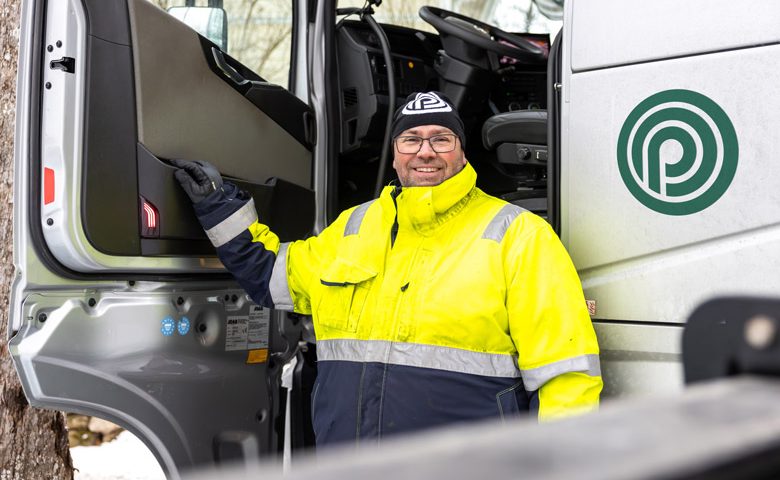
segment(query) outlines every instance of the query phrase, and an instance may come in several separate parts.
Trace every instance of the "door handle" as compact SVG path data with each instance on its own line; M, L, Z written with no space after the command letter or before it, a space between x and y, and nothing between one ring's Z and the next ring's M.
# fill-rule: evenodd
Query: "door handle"
M237 70L227 63L223 53L217 47L212 47L212 54L215 62L220 71L233 82L238 85L244 85L250 82L242 76Z
M273 83L262 81L250 81L245 78L233 67L227 62L222 51L215 47L212 47L212 54L216 64L220 71L234 83L237 85L242 86L251 83L255 87L266 89L277 89L284 90L284 87Z

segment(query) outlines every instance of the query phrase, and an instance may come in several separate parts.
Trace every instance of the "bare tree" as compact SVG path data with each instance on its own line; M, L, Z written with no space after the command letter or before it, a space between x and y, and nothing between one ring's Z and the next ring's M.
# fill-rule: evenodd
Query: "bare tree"
M227 13L229 34L228 53L269 81L285 85L289 71L292 24L292 8L290 0L224 0L223 7ZM163 9L175 6L184 6L187 0L148 0ZM195 1L195 6L208 6L207 0Z
M269 81L285 85L289 69L292 26L291 2L287 0L224 0L223 5L228 15L229 23L229 32L228 53ZM464 15L476 18L480 18L490 0L385 0L376 10L376 19L381 22L404 25L433 32L433 27L421 19L418 13L421 6L430 5L451 8ZM528 31L538 16L530 1L522 2L524 6L515 5L510 8L517 12L517 17L525 20L523 25L517 25L512 28ZM183 6L187 0L148 0L164 9L174 6ZM365 0L339 0L339 7L360 7L365 4ZM208 5L208 0L196 0L195 5L202 6Z
M163 9L167 9L171 6L182 5L184 4L183 0L178 1L174 0L150 0L151 2L152 3Z
M533 23L536 17L536 11L533 3L529 3L528 9L527 9L525 17L525 26L524 31L530 31Z
M15 120L15 84L18 53L20 0L4 0L0 5L0 226L0 339L0 421L0 476L3 480L52 479L73 479L73 471L64 419L61 413L31 408L27 402L11 362L6 342L9 306L9 291L13 276L12 249L12 224L13 140Z
M270 82L285 84L289 70L292 23L291 1L287 0L231 0L224 5L229 13L230 22L229 29L229 53Z
M432 6L452 10L468 17L479 18L486 0L385 0L375 10L375 16L378 22L402 25L418 29L435 32L432 26L423 20L419 15L419 11L422 6ZM340 0L338 6L362 7L366 0Z

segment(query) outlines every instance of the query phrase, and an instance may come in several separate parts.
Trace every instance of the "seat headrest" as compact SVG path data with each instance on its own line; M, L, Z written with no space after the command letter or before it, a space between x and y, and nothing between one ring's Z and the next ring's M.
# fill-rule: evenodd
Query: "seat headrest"
M547 110L519 110L495 115L486 120L482 129L482 140L486 149L491 150L501 143L517 143L543 145L547 145Z

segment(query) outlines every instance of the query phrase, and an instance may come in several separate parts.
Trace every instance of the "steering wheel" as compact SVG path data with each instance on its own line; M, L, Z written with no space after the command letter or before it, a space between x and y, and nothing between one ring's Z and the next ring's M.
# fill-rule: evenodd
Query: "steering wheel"
M454 12L430 6L424 6L419 9L419 14L422 19L430 24L441 34L447 34L458 38L468 43L500 55L534 63L544 60L545 52L537 45L522 37L504 31L498 28ZM502 39L505 43L498 41Z

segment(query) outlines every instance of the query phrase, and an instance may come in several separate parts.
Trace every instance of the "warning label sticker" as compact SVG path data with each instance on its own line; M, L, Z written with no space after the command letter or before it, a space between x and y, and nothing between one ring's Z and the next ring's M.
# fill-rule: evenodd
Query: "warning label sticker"
M249 350L246 362L248 364L266 363L268 356L268 349L258 349L254 350Z
M259 306L254 305L250 307L249 315L227 316L225 351L263 349L268 348L269 340L270 310Z

